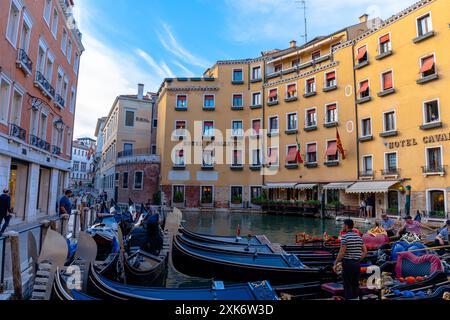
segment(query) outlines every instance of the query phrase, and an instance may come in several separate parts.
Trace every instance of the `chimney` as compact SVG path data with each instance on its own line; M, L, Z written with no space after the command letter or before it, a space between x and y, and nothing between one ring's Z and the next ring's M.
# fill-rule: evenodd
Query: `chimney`
M144 92L144 84L138 84L138 93L137 97L139 100L143 100L144 94L143 96Z
M363 14L363 15L359 17L359 22L362 23L366 23L368 20L368 14Z
M298 43L294 40L293 40L291 41L290 42L290 48L295 48L297 44Z

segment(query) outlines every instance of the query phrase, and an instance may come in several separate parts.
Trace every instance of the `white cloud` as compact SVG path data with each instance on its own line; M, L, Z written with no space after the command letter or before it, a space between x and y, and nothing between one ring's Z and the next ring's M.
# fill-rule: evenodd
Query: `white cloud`
M174 73L172 71L164 61L160 63L156 62L155 59L146 52L141 49L135 49L134 52L146 62L148 66L154 70L158 76L162 78L171 77L175 77Z
M181 69L184 73L185 74L180 74L180 76L193 77L195 76L195 73L190 70L184 65L178 61L174 60L173 59L172 63Z
M162 24L164 34L159 33L158 36L161 43L165 49L186 63L195 66L199 67L206 68L211 64L204 59L196 56L189 51L180 44L173 34L169 26L165 23Z

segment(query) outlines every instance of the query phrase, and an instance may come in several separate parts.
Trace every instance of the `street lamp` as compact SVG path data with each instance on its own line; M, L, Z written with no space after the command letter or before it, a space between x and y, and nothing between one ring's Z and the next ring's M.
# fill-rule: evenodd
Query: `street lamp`
M65 124L61 118L58 118L60 119L54 121L54 125L55 127L58 131L62 131L64 128Z

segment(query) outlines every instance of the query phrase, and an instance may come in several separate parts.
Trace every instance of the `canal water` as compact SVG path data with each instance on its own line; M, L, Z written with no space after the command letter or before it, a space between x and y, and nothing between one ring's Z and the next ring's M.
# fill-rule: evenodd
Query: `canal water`
M198 233L228 236L235 236L239 225L242 238L249 234L256 235L266 235L271 242L285 244L295 244L295 234L305 232L311 235L322 236L325 231L331 235L337 235L343 226L334 220L324 220L313 218L294 216L272 215L248 212L243 211L238 213L214 212L204 212L200 213L188 212L183 212L183 224L185 228L194 232ZM166 282L166 287L211 286L211 280L198 278L189 277L179 273L174 270L169 270ZM364 226L357 226L361 229L364 230Z

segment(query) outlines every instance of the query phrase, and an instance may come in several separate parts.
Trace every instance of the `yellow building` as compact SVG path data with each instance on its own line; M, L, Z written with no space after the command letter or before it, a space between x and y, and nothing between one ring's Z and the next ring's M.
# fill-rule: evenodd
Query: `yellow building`
M326 36L316 38L305 45L297 46L294 40L287 49L269 51L254 59L219 61L200 78L182 78L166 79L160 88L158 102L158 130L157 143L161 153L161 186L166 203L190 207L252 207L259 204L261 195L274 200L323 200L327 203L339 202L356 210L362 198L374 203L376 212L387 211L398 214L404 205L407 186L412 186L412 210L440 211L447 212L446 189L449 185L444 160L445 142L424 142L444 139L446 123L445 98L441 96L445 86L449 87L444 74L450 68L444 55L449 44L444 41L450 30L448 24L450 12L448 0L422 1L385 21L378 19L368 20L364 14L357 24ZM345 159L339 150L338 133L345 152ZM441 115L436 120L434 100ZM303 163L297 158L298 144ZM428 147L440 146L440 152ZM395 166L393 152L397 153Z

